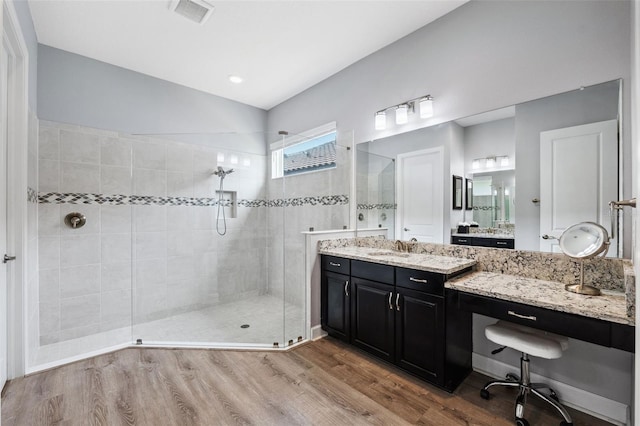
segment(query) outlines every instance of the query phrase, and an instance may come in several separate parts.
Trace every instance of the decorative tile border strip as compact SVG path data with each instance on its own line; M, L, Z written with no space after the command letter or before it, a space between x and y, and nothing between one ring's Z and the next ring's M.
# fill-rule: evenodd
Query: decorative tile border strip
M500 207L498 206L473 206L473 210L489 211L492 210L500 210Z
M27 190L27 201L31 203L38 203L38 194L36 190L30 187L28 187Z
M358 210L367 210L386 209L397 209L397 204L393 204L389 203L387 204L358 204L357 207Z
M111 195L84 193L63 193L52 192L48 193L38 193L37 202L44 204L78 204L101 205L148 205L171 206L196 206L207 207L219 205L216 198L174 197L126 195ZM268 200L258 199L254 200L246 199L237 200L237 206L250 207L280 207L314 205L345 205L349 203L349 195L330 195L326 196L304 197ZM231 206L233 201L223 198L221 205L226 206Z

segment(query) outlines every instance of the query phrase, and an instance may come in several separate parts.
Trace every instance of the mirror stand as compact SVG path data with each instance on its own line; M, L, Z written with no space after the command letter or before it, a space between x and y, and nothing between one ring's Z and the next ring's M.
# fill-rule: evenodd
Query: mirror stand
M565 290L579 294L596 296L601 294L601 291L597 288L588 285L584 285L584 259L580 259L580 284L571 284L565 285Z

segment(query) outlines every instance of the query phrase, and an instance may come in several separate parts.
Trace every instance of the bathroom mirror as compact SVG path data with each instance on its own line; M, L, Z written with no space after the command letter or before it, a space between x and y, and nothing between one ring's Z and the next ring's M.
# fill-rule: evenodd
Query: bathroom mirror
M377 219L385 208L386 217L393 218L395 222L386 221L390 238L448 243L458 222L472 221L480 207L475 196L479 176L508 170L514 177L512 185L503 185L501 195L505 203L504 214L493 218L487 227L494 228L501 223L508 223L515 236L515 249L534 251L558 251L557 239L564 230L574 223L593 222L609 228L608 201L622 198L623 175L628 173L631 157L622 155L618 132L602 146L601 152L608 152L608 164L596 164L601 159L591 156L579 161L591 161L588 168L568 163L564 157L561 162L541 157L541 141L545 133L610 121L618 130L621 116L621 79L582 88L463 118L363 143L357 144L357 155L384 157L388 164L394 161L395 174L379 174L369 178L358 160L356 169L359 176L356 185L358 197L368 194L369 200L362 203L357 199L358 207L366 206L368 210L357 210ZM428 167L441 173L440 182L423 189L425 183L436 181L435 175L427 179L421 176L412 180L421 182L420 192L438 194L436 186L441 185L441 193L442 205L423 202L418 209L411 210L407 203L418 205L416 199L401 194L415 194L416 190L405 182L407 157L430 159L429 154L439 150L441 161L438 168ZM561 184L580 189L580 197L596 194L602 205L579 198L560 197L554 211L563 211L562 217L550 217L546 209L551 203L543 188L559 184L550 177L562 176ZM473 180L473 196L462 210L453 210L454 196L451 174ZM613 244L608 256L630 257L631 227L626 218L621 233L614 241L627 250L618 254ZM371 202L374 184L378 188L386 187L385 203ZM599 175L608 178L607 193L598 193L604 185L595 179L591 170L606 170ZM407 226L403 221L403 210L421 215L412 219L417 226ZM372 223L358 222L358 229L381 224L377 220ZM562 170L550 170L553 163L567 166ZM415 229L429 229L429 234L421 237ZM580 185L567 184L571 179L579 179ZM394 198L388 193L392 185L395 190ZM552 235L555 239L544 240L543 235ZM567 157L576 149L565 149Z
M503 228L508 224L515 225L515 170L502 170L493 172L477 173L473 174L475 185L472 189L471 194L473 206L472 209L472 217L467 219L478 223L479 228Z
M559 239L559 245L563 253L571 258L580 260L580 276L578 284L569 284L565 286L566 290L575 293L594 296L601 293L599 289L584 284L584 261L599 255L605 256L610 245L608 234L605 228L596 223L590 222L583 222L568 227L562 234Z
M588 259L596 256L600 254L606 253L610 244L607 231L601 225L591 222L584 222L568 227L562 234L559 240L560 247L563 253L568 256L575 259Z

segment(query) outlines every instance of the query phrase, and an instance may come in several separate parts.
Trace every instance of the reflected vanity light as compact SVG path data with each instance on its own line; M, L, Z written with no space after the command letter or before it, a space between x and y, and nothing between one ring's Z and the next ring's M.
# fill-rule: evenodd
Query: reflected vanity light
M484 169L507 168L510 166L510 158L506 154L501 156L492 156L483 158L473 159L471 166L472 170L480 171Z
M217 156L217 161L220 162L224 162L225 158L225 157L224 153L218 153Z
M251 161L250 158L244 158L243 161L243 166L248 167L251 165Z
M236 155L231 155L230 158L230 163L233 164L238 164L238 156Z
M406 101L402 103L385 108L375 113L375 130L384 130L386 127L386 114L388 110L395 110L395 124L400 125L405 124L409 122L409 114L414 112L417 105L419 108L419 114L420 118L425 119L432 117L434 113L433 104L434 98L430 95L426 95Z

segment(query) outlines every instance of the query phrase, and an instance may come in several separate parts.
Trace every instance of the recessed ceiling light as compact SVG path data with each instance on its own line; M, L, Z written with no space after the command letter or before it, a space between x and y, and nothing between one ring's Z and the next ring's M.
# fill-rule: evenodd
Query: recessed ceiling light
M243 82L243 78L239 76L235 75L229 75L228 80L233 83L238 84Z

